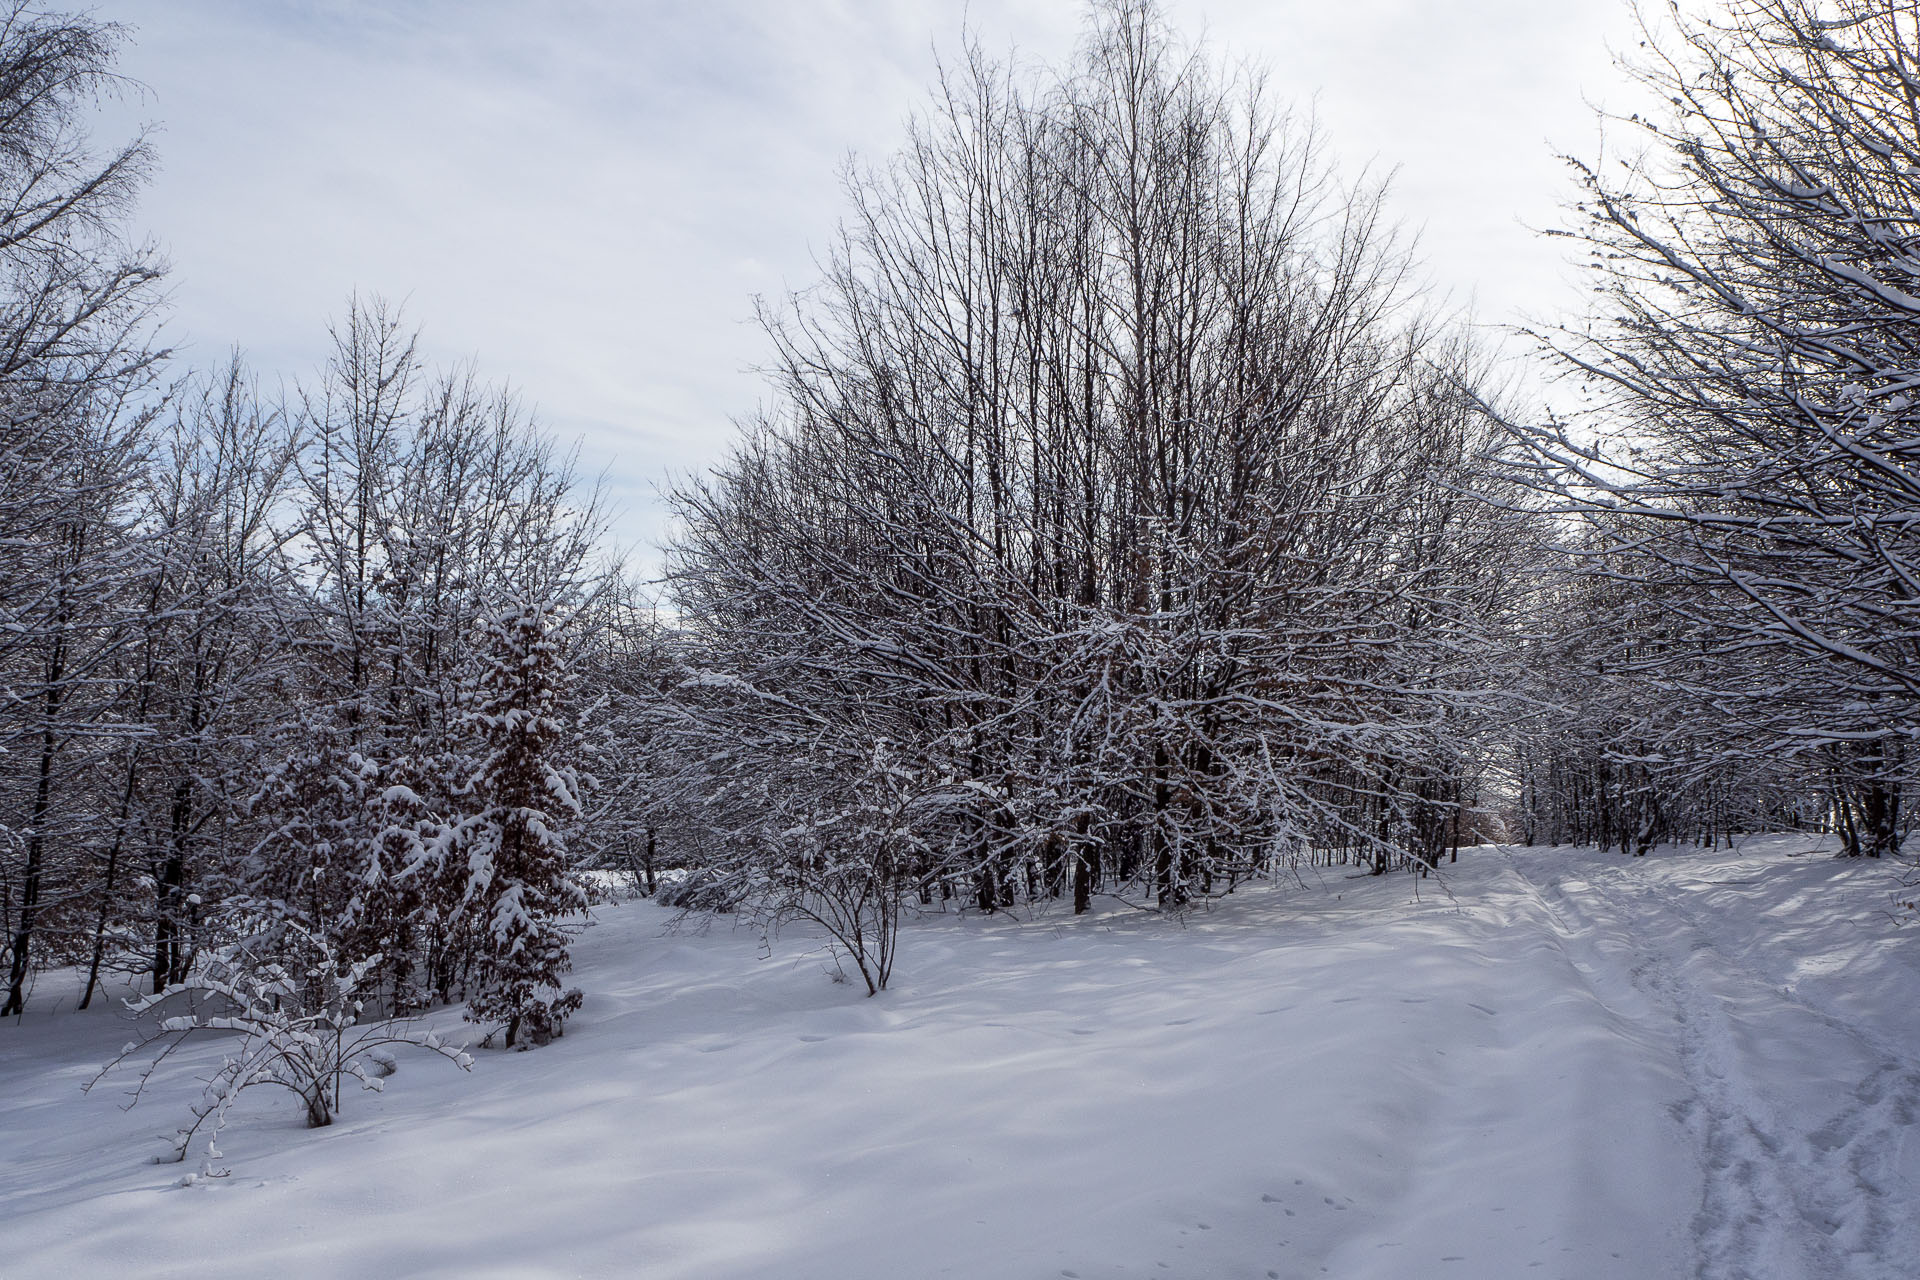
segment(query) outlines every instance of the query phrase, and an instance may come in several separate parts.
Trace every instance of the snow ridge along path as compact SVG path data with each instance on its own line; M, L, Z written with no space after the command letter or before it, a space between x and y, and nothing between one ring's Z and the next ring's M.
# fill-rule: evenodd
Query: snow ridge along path
M1866 981L1880 958L1914 990L1914 938L1897 940L1869 915L1848 923L1834 911L1849 870L1817 855L1788 872L1763 857L1661 860L1582 874L1526 861L1543 895L1585 936L1633 941L1613 962L1631 961L1629 976L1665 1016L1690 1089L1677 1110L1692 1135L1702 1167L1702 1195L1693 1221L1701 1277L1796 1279L1841 1276L1907 1278L1920 1261L1920 1149L1912 1130L1920 1111L1920 1041L1886 1009L1871 1006L1898 996Z
M218 1056L213 1044L168 1066L138 1109L122 1113L112 1084L83 1097L77 1087L128 1035L112 1014L54 1011L47 982L24 1020L1 1025L0 1276L639 1276L677 1278L1296 1278L1907 1277L1919 1259L1920 926L1897 926L1888 909L1911 863L1847 864L1780 837L1727 853L1665 850L1639 860L1581 850L1472 850L1440 883L1338 876L1240 894L1179 924L1113 905L1093 918L927 918L908 925L896 989L872 1001L833 981L814 939L784 937L771 955L727 922L677 934L648 902L604 908L575 953L589 1002L561 1042L530 1054L483 1053L470 1077L433 1060L405 1057L386 1094L352 1097L333 1129L306 1132L290 1099L249 1100L221 1141L233 1176L179 1188L182 1166L147 1164Z

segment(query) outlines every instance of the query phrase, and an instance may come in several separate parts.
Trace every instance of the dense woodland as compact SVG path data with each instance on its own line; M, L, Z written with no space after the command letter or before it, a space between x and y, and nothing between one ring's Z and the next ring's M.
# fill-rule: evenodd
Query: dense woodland
M848 174L848 213L816 289L762 306L777 353L770 402L709 473L678 485L664 576L640 582L608 553L599 494L519 403L471 370L427 368L405 319L378 299L349 300L324 368L269 394L243 362L191 370L154 345L164 271L135 229L151 143L100 146L88 126L126 34L101 20L11 1L0 14L0 904L8 1015L51 967L80 966L89 1002L116 973L159 993L265 972L272 1006L402 1014L454 1001L510 1046L548 1041L583 997L566 986L568 940L607 870L689 906L825 926L870 992L887 985L900 917L918 910L1086 910L1098 894L1169 912L1318 863L1423 873L1488 839L1646 849L1786 828L1831 830L1854 856L1895 855L1911 820L1920 719L1920 5L1907 0L1728 0L1653 23L1635 72L1667 113L1633 120L1631 164L1580 162L1568 242L1592 254L1592 312L1535 339L1561 412L1498 391L1510 373L1422 291L1377 187L1344 179L1270 86L1181 41L1147 0L1096 3L1074 62L1050 72L965 49L895 157Z

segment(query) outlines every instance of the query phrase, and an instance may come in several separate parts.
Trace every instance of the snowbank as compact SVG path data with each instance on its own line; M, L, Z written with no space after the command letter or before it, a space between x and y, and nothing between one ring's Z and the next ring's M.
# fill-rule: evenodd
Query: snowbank
M801 936L782 939L771 956L723 919L703 932L664 933L669 914L645 902L605 908L576 951L588 1003L558 1043L530 1054L482 1053L471 1077L428 1058L404 1059L385 1094L350 1097L334 1128L306 1131L291 1100L243 1104L222 1142L233 1176L178 1188L181 1166L143 1163L175 1125L217 1048L171 1066L137 1110L119 1112L112 1083L83 1098L78 1087L127 1035L111 1016L50 1011L45 992L21 1024L0 1027L9 1156L0 1168L0 1268L9 1276L313 1276L984 1277L1582 1277L1907 1275L1920 1250L1920 1144L1908 1140L1920 1103L1920 939L1885 914L1902 865L1845 865L1774 839L1733 854L1665 853L1639 861L1569 850L1470 851L1443 884L1338 878L1240 895L1178 924L1114 904L1093 918L929 918L907 926L894 990L872 1001L829 977L832 961Z

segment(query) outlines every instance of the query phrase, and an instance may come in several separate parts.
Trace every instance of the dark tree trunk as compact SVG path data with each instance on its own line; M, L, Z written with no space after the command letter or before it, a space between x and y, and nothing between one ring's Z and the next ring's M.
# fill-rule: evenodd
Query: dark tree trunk
M64 672L64 643L56 642L45 699L41 751L23 879L21 906L12 943L8 995L0 1017L23 1014L26 981L30 970L30 950L41 904L45 850L45 829L50 815L52 769L59 742L55 722L63 699L58 681Z
M186 975L187 953L181 919L186 905L184 892L188 842L190 838L192 787L191 779L184 777L175 780L170 813L170 836L166 856L158 870L154 953L152 973L154 993L162 992L169 984L183 981Z

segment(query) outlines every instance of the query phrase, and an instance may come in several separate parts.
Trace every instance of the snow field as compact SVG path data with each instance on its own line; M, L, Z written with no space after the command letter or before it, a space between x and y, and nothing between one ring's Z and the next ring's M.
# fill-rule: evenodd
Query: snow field
M126 1078L81 1097L78 1087L129 1035L111 1016L49 1012L45 993L20 1024L0 1027L9 1158L0 1163L0 1275L389 1276L906 1277L1423 1277L1906 1276L1919 1253L1920 1145L1910 1138L1920 1092L1919 938L1884 914L1905 865L1838 863L1784 839L1729 853L1666 852L1641 860L1569 850L1471 850L1444 882L1327 878L1238 895L1179 924L1110 904L1094 918L927 917L906 927L895 989L874 1000L830 979L816 940L789 934L765 956L756 937L719 919L703 931L663 932L671 916L648 902L606 908L575 950L588 1003L557 1044L528 1054L482 1053L471 1076L423 1055L404 1056L385 1093L351 1096L332 1129L306 1131L293 1098L247 1099L222 1142L232 1176L179 1188L186 1166L143 1163L177 1124L218 1046L168 1066L138 1109L116 1110Z

